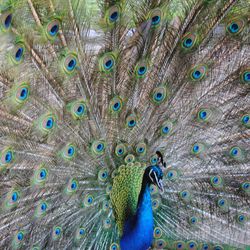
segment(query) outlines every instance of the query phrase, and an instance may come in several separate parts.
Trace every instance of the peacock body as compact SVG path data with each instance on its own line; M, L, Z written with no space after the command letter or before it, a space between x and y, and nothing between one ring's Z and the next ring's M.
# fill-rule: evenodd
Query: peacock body
M118 1L110 0L1 0L0 8L0 249L74 249L107 250L188 249L217 250L250 249L250 65L249 0L141 0Z

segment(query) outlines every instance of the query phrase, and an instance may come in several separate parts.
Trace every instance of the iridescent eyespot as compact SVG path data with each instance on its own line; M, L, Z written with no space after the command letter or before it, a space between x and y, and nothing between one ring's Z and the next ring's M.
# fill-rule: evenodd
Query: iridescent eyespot
M139 155L145 155L146 153L147 146L146 143L139 143L138 145L137 143L136 149L136 153Z
M156 165L158 161L158 157L155 153L152 157L151 155L150 162L151 165Z
M237 146L235 146L231 148L229 153L231 157L232 158L237 161L238 161L244 160L244 154L243 150L239 147Z
M87 195L86 194L84 198L83 205L86 207L88 207L92 205L94 201L94 197L92 195L88 194Z
M111 26L112 28L114 24L120 19L120 15L121 13L119 5L115 5L111 7L106 11L105 16L106 21L107 25Z
M226 29L230 34L235 35L239 34L243 29L245 24L244 21L244 20L236 18L234 19L228 23Z
M120 248L118 244L117 243L113 243L111 244L109 249L112 250L120 250Z
M135 114L129 114L131 115L127 116L126 121L126 126L131 129L135 127L137 123L137 118Z
M241 187L244 192L249 195L250 195L250 182L245 182L241 184Z
M18 241L22 241L24 238L24 234L21 230L20 232L18 232L16 237Z
M127 149L125 144L121 143L117 145L115 149L115 155L119 157L121 157L123 156L127 153Z
M73 119L78 120L83 118L87 116L87 107L86 103L82 100L78 100L71 102L67 104L66 108L68 112L70 112L73 118Z
M160 87L158 87L153 90L152 95L152 99L153 103L157 104L158 105L159 105L165 101L167 97L167 91L166 87L162 86Z
M207 71L207 67L204 65L199 65L195 67L191 70L190 74L191 78L193 81L197 81L203 79L205 76Z
M60 155L61 155L63 159L68 160L72 160L76 155L76 149L75 145L70 143L71 144L68 144L64 147L60 153Z
M198 121L204 122L208 122L210 119L212 115L212 113L210 109L207 109L203 108L199 110L198 113Z
M178 171L173 169L169 169L166 175L166 176L168 180L172 181L176 180L179 176L179 175Z
M75 236L76 240L80 240L82 238L86 235L86 231L85 228L81 227L77 229L76 232Z
M12 202L16 202L19 198L19 196L18 192L13 192L11 196L11 198Z
M56 116L50 113L44 115L39 118L40 127L42 131L47 133L52 131L55 126L56 120Z
M241 75L241 81L246 84L250 84L250 69L249 68L245 70Z
M154 238L160 238L162 235L162 231L160 227L155 227L154 232Z
M199 221L199 219L197 217L193 216L188 219L190 225L195 226Z
M247 217L246 216L242 214L238 214L236 217L236 221L241 224L243 224L247 221Z
M246 114L241 117L241 121L242 125L243 125L247 128L250 128L250 115L248 114Z
M223 247L219 245L215 245L213 248L213 250L224 250L224 248Z
M192 240L190 241L189 241L186 243L187 247L188 250L197 250L198 249L198 245L197 242L196 242Z
M161 22L163 14L161 10L162 9L157 8L157 9L152 10L150 14L151 26L151 28L156 28L160 26L161 24Z
M103 201L102 209L104 212L108 212L110 209L110 205L109 201L105 200L106 201Z
M0 169L1 171L1 167L9 166L14 160L14 152L12 148L10 147L8 147L4 149L0 152Z
M10 29L11 27L13 17L11 12L10 11L6 11L2 13L1 14L0 19L1 23L1 27L3 31L6 31Z
M109 195L112 190L112 185L110 184L108 184L106 188L106 194L108 194Z
M191 195L189 191L188 190L184 190L180 192L179 195L180 199L185 202L189 202L191 199Z
M135 156L132 154L128 154L125 158L125 163L128 163L136 161L135 160Z
M103 226L106 230L107 229L111 228L112 225L111 220L110 218L107 218L103 220Z
M135 76L138 78L144 78L146 75L148 70L148 66L146 62L140 62L136 64L135 69Z
M78 63L77 54L73 53L70 53L65 56L64 57L62 61L62 67L64 72L69 75L73 73L74 73Z
M46 33L48 38L52 40L53 39L56 37L59 31L60 27L60 21L57 19L54 20L49 23L48 22Z
M101 169L98 173L98 180L100 180L102 182L108 181L107 180L109 176L108 173L108 170L105 168L103 169Z
M186 33L182 39L181 43L182 47L183 48L187 50L189 50L193 48L196 44L198 39L197 40L197 35L194 33L187 33L187 35Z
M161 201L158 197L157 199L153 199L152 202L152 206L153 210L157 210L161 204Z
M23 42L17 42L14 49L13 50L12 54L11 55L11 59L14 64L18 64L22 62L24 57L25 48Z
M165 121L161 127L161 135L165 136L170 135L173 127L173 123L170 121L166 121L166 123Z
M151 195L154 195L158 193L158 187L154 185L150 185L150 191Z
M28 99L30 91L30 87L29 84L25 83L21 83L23 84L19 85L15 91L15 95L16 101L18 104L24 103Z
M62 228L59 226L54 226L53 229L53 236L52 234L53 240L56 240L60 238L62 234Z
M34 185L38 185L40 186L44 185L44 184L46 181L48 177L48 171L43 165L42 163L36 171L35 169L34 175L32 180Z
M229 205L227 200L222 198L218 200L217 203L217 204L221 211L226 212L229 210Z
M91 146L91 148L92 152L96 155L100 155L104 154L106 146L107 145L103 142L105 141L94 141Z
M111 52L107 52L109 53L106 53L100 57L99 62L99 70L104 73L109 73L114 69L116 62L116 57L115 53Z
M44 201L43 201L39 202L39 203L35 210L35 217L38 218L39 218L45 215L47 211L48 207L48 203Z
M16 190L12 190L14 191L10 191L7 195L6 199L5 200L5 207L6 209L10 209L16 206L17 206L18 202L20 199L20 193Z
M215 188L222 188L223 186L223 181L221 177L219 176L212 176L210 179L211 185Z
M78 181L75 179L73 178L69 180L66 187L65 192L67 195L71 195L75 193L78 189Z
M175 241L174 244L174 249L183 250L184 250L186 246L185 242L181 241Z
M157 249L165 249L165 248L167 244L165 240L163 239L157 239L156 241L155 239L155 244L153 245L155 245Z
M109 110L110 110L112 114L117 114L122 110L123 104L122 99L118 96L114 97L110 102L109 106Z
M204 242L201 246L201 250L209 250L209 245L205 243Z
M204 151L205 147L202 143L197 143L193 144L191 151L191 153L195 155L199 155L200 154Z

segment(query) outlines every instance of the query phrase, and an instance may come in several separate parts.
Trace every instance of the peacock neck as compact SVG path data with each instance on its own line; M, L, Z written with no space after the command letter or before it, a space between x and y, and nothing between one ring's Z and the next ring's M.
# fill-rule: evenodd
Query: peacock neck
M153 214L151 200L150 189L150 185L144 177L141 191L139 197L136 215L126 221L125 224L123 235L121 239L121 250L144 250L148 249L151 245L153 238Z

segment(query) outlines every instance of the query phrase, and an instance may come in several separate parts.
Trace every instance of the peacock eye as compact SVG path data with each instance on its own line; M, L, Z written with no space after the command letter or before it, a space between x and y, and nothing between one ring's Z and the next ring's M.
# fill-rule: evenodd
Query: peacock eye
M246 84L250 84L250 70L248 69L244 71L241 75L241 81Z
M96 155L100 155L104 154L106 146L104 142L100 141L94 141L92 144L91 148L92 152Z
M13 17L12 13L9 11L5 11L7 12L3 12L1 15L0 20L1 21L3 30L6 31L10 29L12 23Z
M87 195L86 194L84 198L83 205L86 207L88 207L92 205L94 201L94 197L92 195L88 194Z
M22 232L18 232L17 235L17 239L18 241L22 241L24 238L24 233Z
M143 78L145 77L148 70L146 62L140 62L136 64L135 69L135 74L137 78Z
M202 143L197 143L193 144L192 148L191 153L195 155L199 155L200 154L204 151L205 147Z
M162 86L163 87L158 87L153 90L152 95L152 101L157 105L159 105L165 101L167 96L167 91L166 87Z
M151 155L150 162L153 166L154 165L157 164L158 160L158 156L156 154L152 156Z
M135 114L129 114L131 115L127 116L126 121L126 126L130 129L134 128L136 126L137 122L137 118Z
M245 223L247 218L246 217L245 215L241 214L240 214L236 216L236 219L238 223L243 224Z
M122 99L118 96L117 96L113 98L110 103L109 108L112 114L117 114L121 111L123 106Z
M53 39L55 38L59 31L60 27L60 21L56 19L54 20L52 20L47 26L47 37L52 40Z
M184 190L180 192L179 195L182 201L187 202L189 202L191 199L191 195L189 191L188 190Z
M195 67L191 70L191 71L190 75L192 80L195 81L196 81L200 80L204 78L207 72L207 67L204 65L199 65Z
M178 241L174 242L175 249L182 250L184 250L186 246L184 242L182 241Z
M105 54L101 57L100 56L99 63L99 68L101 72L105 73L109 73L114 69L115 65L116 56L113 52L109 52Z
M106 17L106 23L111 26L115 25L113 24L115 23L119 20L120 16L120 9L118 5L113 5L115 6L110 7L107 11L105 15Z
M221 246L219 245L215 245L217 246L214 246L214 250L223 250L225 249Z
M157 239L155 242L155 244L158 250L159 249L165 249L166 245L167 244L165 240L161 239Z
M128 163L136 161L135 160L135 156L132 154L128 154L125 158L125 163Z
M171 121L167 121L163 123L161 127L161 135L164 136L170 135L173 127L173 123Z
M209 248L209 246L205 243L206 244L202 244L201 249L204 250L208 250Z
M160 227L156 227L154 230L154 238L160 238L162 235L162 231Z
M11 196L12 203L13 202L17 202L19 198L19 196L18 192L13 192Z
M188 33L182 38L181 45L182 43L182 48L187 49L185 50L189 50L191 49L196 45L197 39L197 35L193 33Z
M64 57L62 61L63 65L63 69L65 73L69 75L73 73L75 70L78 62L77 59L77 55L74 53L70 53Z
M179 175L177 171L173 169L170 169L167 173L166 177L167 177L168 180L173 181L177 179Z
M217 204L221 211L227 212L229 209L228 201L225 199L222 198L218 200L217 203Z
M231 148L229 152L230 157L235 160L238 161L240 161L244 159L244 154L243 150L239 147L237 146L235 146Z
M14 152L11 147L7 147L9 148L3 149L0 153L0 166L8 166L13 162L14 158Z
M105 167L105 169L101 169L98 173L98 179L102 182L103 182L107 181L108 177L108 171Z
M212 176L210 180L211 184L214 188L219 188L223 187L223 181L221 177L219 176Z
M137 143L136 149L136 153L139 155L145 155L146 153L146 144L144 143L139 143L138 145Z
M112 224L110 218L107 218L103 220L103 225L105 229L107 229L111 228Z
M193 250L197 249L198 245L197 242L193 241L189 241L188 243L187 241L187 249L190 250L192 249Z
M47 115L43 115L40 119L42 126L41 130L42 129L44 132L48 132L47 133L52 131L52 130L55 126L56 117L54 115L50 114L45 114Z
M233 35L237 35L238 34L243 30L245 23L243 19L239 19L237 18L229 22L226 28L226 29L229 33L229 34Z
M73 179L70 179L68 182L67 186L65 190L65 191L67 195L71 195L75 193L78 189L78 184L77 180Z
M70 143L70 144L67 145L61 150L60 155L61 155L63 159L68 160L72 160L76 155L76 149L75 145L74 145Z
M199 110L198 113L198 121L203 122L208 122L210 119L212 115L212 113L210 109L207 109L203 108Z
M13 50L11 57L11 59L14 64L18 64L22 62L24 57L25 48L23 43L22 42L18 42L15 46L15 48Z
M55 226L53 229L53 240L56 240L60 238L62 234L62 228L59 226Z
M47 209L47 205L44 201L41 205L41 209L44 213Z
M243 115L241 119L241 123L247 128L250 128L250 118L249 114L244 114L246 115Z
M111 244L109 249L112 250L120 250L120 248L118 244L117 243L113 243Z

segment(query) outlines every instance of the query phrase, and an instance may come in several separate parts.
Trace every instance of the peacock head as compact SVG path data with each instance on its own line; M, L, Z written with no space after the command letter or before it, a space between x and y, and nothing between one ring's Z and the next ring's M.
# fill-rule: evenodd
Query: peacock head
M165 191L163 189L163 183L162 181L163 177L163 173L160 167L155 165L156 166L150 166L146 168L145 173L146 182L149 184L153 184L157 186L161 191L161 192Z

